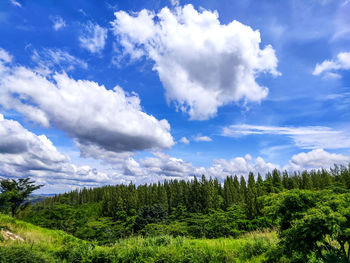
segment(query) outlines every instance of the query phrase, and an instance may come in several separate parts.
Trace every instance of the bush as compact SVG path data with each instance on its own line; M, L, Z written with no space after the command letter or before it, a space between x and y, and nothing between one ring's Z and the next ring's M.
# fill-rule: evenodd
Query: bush
M68 262L92 262L92 259L94 254L94 250L95 246L93 244L89 243L80 243L82 244L75 243L77 244L67 245L65 246L56 253L56 256Z
M252 258L260 255L268 251L270 246L271 246L271 242L266 238L260 237L254 237L255 238L251 241L248 241L243 247L241 251L242 251L242 258L245 259L252 259Z
M46 263L57 262L52 256L46 253L33 249L27 245L21 244L19 245L4 246L0 247L0 262L13 263Z

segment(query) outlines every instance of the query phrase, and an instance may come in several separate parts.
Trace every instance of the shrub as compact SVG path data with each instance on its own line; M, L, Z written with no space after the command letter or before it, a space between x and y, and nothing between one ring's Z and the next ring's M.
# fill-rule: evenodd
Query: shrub
M26 263L46 263L57 262L52 256L46 253L33 249L27 245L22 244L18 245L4 246L0 247L0 262L13 263L19 263L17 262Z
M253 237L255 238L251 241L248 241L243 247L241 251L242 251L242 258L245 259L250 259L254 257L258 256L268 251L270 246L271 246L271 242L266 238L260 237Z

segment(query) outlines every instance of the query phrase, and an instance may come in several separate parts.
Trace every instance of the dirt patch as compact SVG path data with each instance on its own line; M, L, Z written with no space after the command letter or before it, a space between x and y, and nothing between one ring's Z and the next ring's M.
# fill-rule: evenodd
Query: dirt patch
M24 239L21 237L13 233L8 230L3 230L2 228L1 233L2 235L5 240L10 240L17 241L15 240L19 241L24 242Z

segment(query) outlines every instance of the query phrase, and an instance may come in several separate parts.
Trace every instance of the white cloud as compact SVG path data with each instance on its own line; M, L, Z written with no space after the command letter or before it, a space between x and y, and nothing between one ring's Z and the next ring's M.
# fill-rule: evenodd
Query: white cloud
M29 119L45 127L53 126L64 131L69 136L75 140L78 146L84 149L83 154L87 156L95 156L102 151L106 151L107 156L110 152L119 153L126 153L134 151L149 149L160 149L169 148L175 143L170 133L170 126L166 119L158 120L154 117L143 112L141 108L139 97L135 93L129 94L117 86L112 90L107 90L104 86L92 81L72 79L64 73L55 73L47 78L25 67L11 67L0 64L0 84L0 105L7 109L12 109L21 113Z
M172 6L177 7L180 5L180 1L178 0L169 0Z
M18 1L14 0L10 0L11 4L18 7L22 7L22 6Z
M185 144L189 144L190 142L186 137L182 137L180 140L180 142L184 143Z
M11 54L10 54L5 50L1 48L0 49L0 61L2 61L6 63L10 63L11 62L13 58Z
M328 80L336 80L341 78L341 75L337 73L332 72L328 72L323 75L323 79Z
M175 7L172 11L166 7L156 14L146 9L131 15L123 11L115 12L116 19L112 23L115 35L124 49L124 53L130 55L131 59L138 59L145 55L155 62L153 69L158 72L161 81L165 89L168 102L174 101L178 109L189 114L191 119L204 120L216 115L218 107L229 103L242 101L247 102L259 102L267 96L268 92L267 88L259 85L256 81L256 77L261 73L270 73L275 76L280 75L276 68L277 62L274 49L269 45L261 49L260 45L261 41L259 31L253 29L236 21L226 24L221 24L218 18L218 13L205 10L199 12L190 5L182 7Z
M274 164L270 163L266 163L261 157L256 158L254 162L249 154L244 157L240 157L232 158L231 160L219 159L214 160L214 164L209 168L207 170L207 174L214 177L218 177L223 179L227 176L234 175L240 175L247 176L251 172L255 173L256 176L258 172L259 173L264 176L268 172L274 169L280 169L279 165Z
M16 121L6 119L0 114L0 156L0 177L5 178L12 177L16 178L30 176L39 183L45 184L44 192L55 192L87 186L93 187L108 184L127 183L131 181L137 184L149 183L171 179L182 179L187 180L203 174L207 176L216 177L222 181L225 177L231 175L246 176L252 171L256 176L259 172L263 176L274 169L280 169L279 165L266 162L261 156L254 159L248 154L243 157L236 157L229 160L221 159L213 160L213 165L207 168L195 166L191 163L160 152L153 152L153 156L136 160L132 157L127 155L113 156L115 163L101 171L86 165L76 166L68 156L60 153L49 139L44 135L38 136L27 130ZM291 159L283 168L291 172L298 170L323 168L327 169L335 164L346 164L350 162L350 156L330 153L318 148L309 152L296 154Z
M38 136L26 129L16 121L6 119L0 113L0 136L2 139L0 142L0 177L25 177L30 176L39 183L43 183L48 185L61 184L81 186L95 186L112 182L110 177L88 166L77 166L72 163L69 157L60 153L49 139L44 135Z
M196 174L203 174L199 171L205 171L205 168L196 168L189 162L187 162L179 158L175 158L160 152L154 152L152 157L148 157L136 160L132 157L126 158L113 164L109 172L114 181L120 183L127 183L131 181L137 184L152 183L165 180L163 179L191 179Z
M193 141L200 142L208 142L213 140L211 138L207 136L203 136L199 134L193 138L195 140Z
M37 50L33 50L32 59L38 66L35 71L42 72L46 72L47 75L58 69L66 71L71 71L78 67L85 69L88 69L88 64L84 60L77 58L73 56L67 52L60 49L53 49L45 48L39 51Z
M114 165L122 163L128 158L132 157L134 152L130 151L118 152L111 150L106 149L99 145L95 144L88 144L80 143L79 140L75 140L75 144L80 150L80 156L84 158L92 158L98 160L102 160L106 163L110 164L114 164Z
M185 161L179 158L172 157L163 153L154 153L154 157L149 157L144 159L138 160L142 168L141 170L148 175L164 176L174 178L185 178L193 176L195 172L195 168L193 167L192 163Z
M53 23L53 28L56 32L57 31L65 27L66 26L66 22L64 21L62 17L58 16L54 16L56 17L51 17L51 19Z
M84 30L83 34L79 38L81 46L86 49L93 53L100 53L104 48L108 30L107 29L102 27L97 24L93 24L91 21L84 26Z
M126 182L131 180L137 183L147 183L160 181L166 179L183 179L187 180L193 178L193 176L199 176L203 175L220 178L220 180L230 175L239 175L247 176L249 172L260 173L263 175L269 171L271 171L276 168L279 169L279 165L265 162L260 156L254 160L252 158L249 154L243 157L237 157L230 160L220 159L213 160L213 165L207 168L195 166L191 163L178 158L173 157L163 153L158 152L154 152L152 157L136 160L132 158L128 159L123 163L113 168L119 171L123 171L119 178L124 178L123 181Z
M234 175L247 177L251 171L257 176L259 172L263 177L267 172L271 172L275 169L286 170L290 172L299 171L307 169L316 169L321 168L328 169L335 164L342 165L347 165L350 161L350 156L339 154L333 154L321 149L317 149L306 153L300 153L292 156L291 160L287 164L283 166L265 161L261 156L254 159L248 154L243 157L235 157L229 160L223 159L214 159L212 164L209 168L201 167L197 167L192 164L181 159L172 157L163 153L154 153L154 156L138 160L131 158L123 164L123 168L117 168L123 171L123 180L127 182L127 177L134 182L141 183L152 182L156 182L160 180L173 178L182 179L190 179L194 176L199 176L203 175L214 177L223 180L227 176Z
M295 170L314 169L318 169L322 168L327 169L331 167L335 164L340 165L347 165L350 161L350 156L348 156L341 154L330 153L321 149L316 149L306 153L303 152L292 156L291 160L289 161L289 165L286 166L285 169L290 170Z
M331 41L348 40L350 36L350 30L349 26L350 26L349 16L350 6L350 2L349 0L345 0L339 7L333 19L332 24L334 25L333 34Z
M252 135L281 135L290 137L294 141L295 145L301 148L308 149L324 148L329 149L350 148L350 136L344 132L332 129L332 128L320 126L291 127L268 126L264 126L241 124L243 125L232 125L224 128L222 132L222 136L237 137Z
M313 70L313 75L317 75L316 76L324 74L325 78L334 77L338 78L341 76L338 74L331 71L344 70L350 70L350 52L343 52L338 54L336 58L332 60L326 60L324 61L320 64L316 64L314 71Z

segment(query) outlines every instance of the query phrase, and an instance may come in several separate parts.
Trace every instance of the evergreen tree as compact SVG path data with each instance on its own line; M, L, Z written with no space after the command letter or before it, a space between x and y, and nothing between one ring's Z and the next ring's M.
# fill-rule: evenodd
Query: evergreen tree
M308 190L312 189L313 185L312 187L312 181L310 176L308 172L307 171L303 171L302 176L301 183L302 189L308 189Z
M240 186L239 190L240 194L240 200L244 203L248 202L247 201L247 189L246 182L243 176L241 176L240 181Z
M274 191L274 192L278 193L279 192L283 189L281 178L280 172L276 169L274 169L272 173L272 183Z
M249 219L251 219L255 217L257 213L257 194L255 182L254 175L253 173L249 173L248 181L247 198L246 203L247 211L247 215Z

